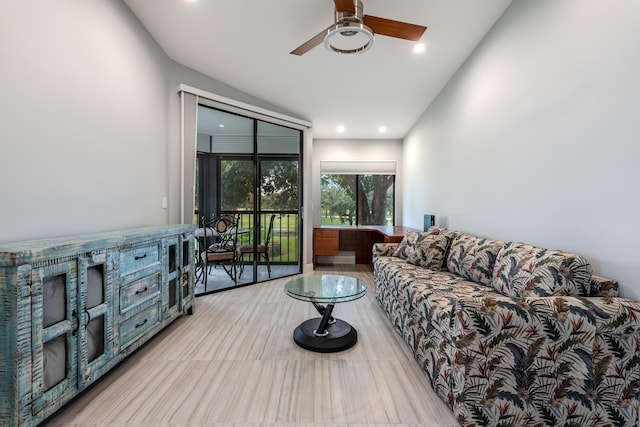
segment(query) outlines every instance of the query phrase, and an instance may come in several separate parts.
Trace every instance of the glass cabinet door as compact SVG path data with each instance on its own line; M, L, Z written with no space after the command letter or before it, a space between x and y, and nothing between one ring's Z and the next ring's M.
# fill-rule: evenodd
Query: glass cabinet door
M77 333L79 325L79 317L76 297L78 282L77 262L75 259L50 263L40 267L33 268L31 276L32 334L33 359L32 374L33 396L32 412L35 416L49 405L55 405L66 396L75 395L77 384Z
M187 235L182 237L182 256L181 271L180 275L181 297L182 304L181 311L184 312L185 307L189 306L190 308L187 312L193 315L193 304L194 296L191 290L194 284L195 259L194 255L195 247L195 241L193 235Z
M188 235L168 242L167 276L164 282L168 284L167 289L168 294L167 298L162 299L167 302L167 306L163 310L169 318L173 319L185 312L185 308L193 305L193 296L191 290L194 280L192 267L195 261L194 256L194 239L193 235Z
M85 386L92 382L102 374L106 365L112 358L115 348L113 334L113 299L114 287L112 282L114 261L114 251L105 252L88 254L79 260L79 288L78 309L81 321L78 337L79 341L78 355L81 386Z
M167 269L165 273L168 277L162 282L167 283L167 287L166 291L168 294L166 298L163 297L163 303L166 302L167 306L163 310L169 318L174 318L179 314L181 299L181 290L179 284L179 247L177 239L173 239L168 242L167 256Z

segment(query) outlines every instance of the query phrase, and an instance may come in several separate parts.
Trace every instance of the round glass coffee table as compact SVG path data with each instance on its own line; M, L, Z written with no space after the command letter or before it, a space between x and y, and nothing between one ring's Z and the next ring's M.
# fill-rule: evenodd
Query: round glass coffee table
M357 343L357 330L346 322L331 316L335 304L355 300L365 295L367 284L363 281L351 276L323 274L321 275L308 275L295 278L285 283L285 292L290 296L299 300L311 302L322 317L312 318L299 325L294 331L293 337L296 344L305 349L312 351L326 353L344 351Z

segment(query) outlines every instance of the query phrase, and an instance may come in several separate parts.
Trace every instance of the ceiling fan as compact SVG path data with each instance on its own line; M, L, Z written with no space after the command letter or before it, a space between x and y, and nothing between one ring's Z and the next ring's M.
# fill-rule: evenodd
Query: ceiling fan
M323 42L328 50L338 54L350 55L363 53L373 45L373 35L376 34L413 41L419 40L427 27L363 14L362 0L334 0L335 6L335 23L325 29L289 53L295 55L302 55Z

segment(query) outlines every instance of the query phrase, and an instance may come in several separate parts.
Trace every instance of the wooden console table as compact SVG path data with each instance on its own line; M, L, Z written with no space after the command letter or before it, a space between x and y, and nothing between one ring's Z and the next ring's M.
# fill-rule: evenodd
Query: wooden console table
M372 264L372 248L373 244L382 242L391 243L399 243L408 231L418 231L412 228L401 226L371 226L314 226L313 239L313 266L316 267L317 256L338 256L340 251L355 251L355 264Z

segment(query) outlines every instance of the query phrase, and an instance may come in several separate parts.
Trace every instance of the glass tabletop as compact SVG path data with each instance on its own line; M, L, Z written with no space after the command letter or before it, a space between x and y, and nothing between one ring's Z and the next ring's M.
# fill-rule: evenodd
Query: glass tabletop
M285 292L291 297L305 301L321 303L334 303L345 302L355 300L361 297L365 294L367 286L365 282L354 277L339 275L321 274L323 275L307 275L292 279L285 284Z

